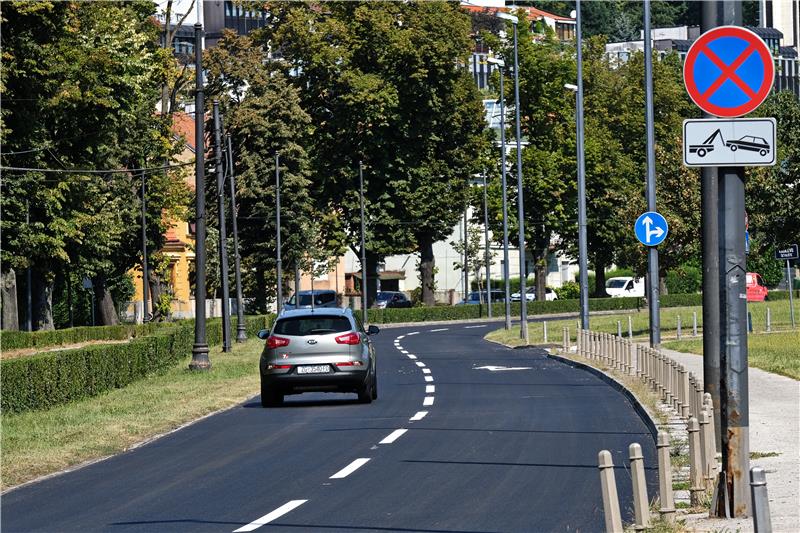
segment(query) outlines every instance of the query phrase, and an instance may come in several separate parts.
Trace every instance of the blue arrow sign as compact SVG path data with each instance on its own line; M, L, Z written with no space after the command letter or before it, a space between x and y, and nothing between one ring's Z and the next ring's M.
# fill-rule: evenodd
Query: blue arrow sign
M668 231L668 224L665 218L657 212L646 212L639 216L634 227L637 239L643 244L647 246L656 246L662 243L666 238Z

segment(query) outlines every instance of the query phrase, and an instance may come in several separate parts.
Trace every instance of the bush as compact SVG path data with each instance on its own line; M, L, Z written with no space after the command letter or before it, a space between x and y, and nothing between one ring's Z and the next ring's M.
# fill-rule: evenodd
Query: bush
M677 307L698 306L702 305L702 294L694 293L690 294L673 294L661 295L660 300L660 307Z
M125 344L101 345L90 346L78 349L42 353L29 357L14 358L0 362L0 385L2 392L0 407L5 412L18 412L36 409L44 409L85 397L94 396L110 389L123 387L147 375L164 370L186 357L191 351L194 340L194 320L189 320L163 325L147 325L141 329L153 328L154 332L149 335L142 335ZM273 315L247 317L246 332L251 337L272 323ZM207 341L210 346L220 344L222 335L221 319L208 320ZM236 334L236 319L232 323L232 334Z
M555 292L559 299L578 299L580 295L580 285L576 282L566 282L560 287L554 289Z
M770 290L767 296L767 300L771 301L782 300L789 300L789 292L785 290ZM793 298L796 299L800 298L800 290L793 290Z
M669 294L687 294L700 292L702 288L702 273L701 269L693 266L682 266L667 272L665 282L667 290Z
M33 332L21 331L0 331L0 344L4 350L11 350L73 344L97 340L123 340L152 334L160 328L173 325L169 323L152 323L141 325L95 326L85 326L58 330L38 331Z

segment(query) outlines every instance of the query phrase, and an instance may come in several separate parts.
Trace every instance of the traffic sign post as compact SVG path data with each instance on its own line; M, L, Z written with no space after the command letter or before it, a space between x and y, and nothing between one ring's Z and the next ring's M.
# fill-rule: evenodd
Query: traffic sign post
M774 164L775 136L773 131L756 132L749 129L760 127L749 119L726 124L711 124L707 121L688 121L684 125L684 162L689 166L711 167L703 179L718 174L718 206L715 212L703 209L704 225L719 213L719 243L704 242L704 276L719 264L717 284L719 291L719 342L713 350L705 350L706 389L714 395L714 405L719 412L723 466L712 507L712 515L741 517L749 514L750 501L746 473L749 469L749 441L746 284L745 243L741 237L746 231L744 220L744 165ZM703 111L713 116L731 119L754 111L770 93L774 80L774 65L770 49L754 32L737 26L723 26L709 29L689 48L684 65L684 80L688 94ZM730 18L721 22L727 24L740 24L741 12L736 2L726 1L715 10L703 10L703 28L717 24L716 14ZM713 304L705 294L708 280L704 280L704 306ZM709 320L709 331L704 330L704 337L714 334L713 325ZM714 194L706 186L703 206L709 205L705 193ZM713 371L719 361L719 374ZM704 340L704 348L713 344ZM724 258L724 267L720 263L720 256ZM704 232L704 239L712 235Z
M787 288L789 293L789 301L791 322L793 330L796 327L793 300L793 279L791 275L791 266L790 261L800 259L800 251L797 244L791 244L788 248L780 249L775 251L775 258L779 260L785 260L786 262Z

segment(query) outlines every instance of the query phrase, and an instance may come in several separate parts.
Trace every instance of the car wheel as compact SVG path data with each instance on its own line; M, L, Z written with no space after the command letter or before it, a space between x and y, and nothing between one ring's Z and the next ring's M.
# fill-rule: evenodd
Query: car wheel
M369 380L357 391L359 403L368 404L372 402L373 398L373 390L374 378Z
M731 151L735 151L739 148L735 145L730 145L730 146Z
M759 153L762 157L766 155L767 153L767 151L763 149L759 151Z
M697 155L702 158L703 157L706 155L706 150L704 149L700 149L697 151Z
M272 390L265 386L262 382L261 389L261 403L262 407L273 407L278 406L282 404L284 395L278 391Z

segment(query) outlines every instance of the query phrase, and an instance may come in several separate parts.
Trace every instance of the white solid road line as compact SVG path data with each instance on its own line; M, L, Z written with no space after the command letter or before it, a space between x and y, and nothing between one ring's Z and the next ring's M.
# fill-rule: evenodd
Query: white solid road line
M406 429L399 429L394 431L378 443L381 444L389 444L393 443L401 436L409 430Z
M435 332L448 331L449 328L440 328L438 329L433 329L429 331L431 332Z
M427 368L422 368L422 372L425 374L430 374L431 372L431 370Z
M418 361L417 360L416 365L421 368L427 367L426 366L426 364L422 362Z
M301 505L307 502L309 500L292 500L277 509L241 528L234 530L234 533L247 532L253 531L270 522L290 512Z
M419 331L414 331L416 332L411 332L407 334L406 335L406 336L410 336L419 334Z
M426 375L424 378L426 382L433 382L434 380L434 378L432 376Z
M411 421L418 421L423 419L428 413L428 411L419 411L421 412L417 412L414 416L409 419Z
M430 394L435 392L435 386L433 385L427 385L425 390L426 394Z
M429 397L425 397L423 403L424 406L429 406L433 405L434 401L434 397L432 396L427 396Z
M360 458L355 460L349 465L335 474L328 479L340 479L346 477L365 464L371 459L368 458Z
M477 325L473 326L465 326L464 330L465 329L469 329L480 328L487 327L484 325Z

